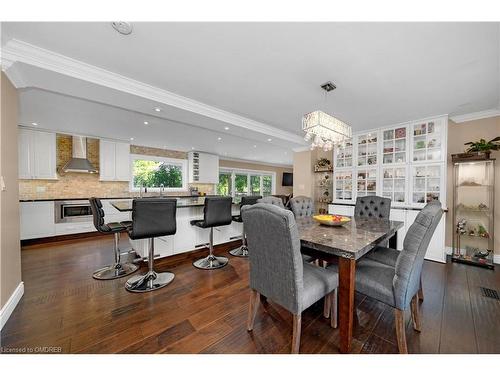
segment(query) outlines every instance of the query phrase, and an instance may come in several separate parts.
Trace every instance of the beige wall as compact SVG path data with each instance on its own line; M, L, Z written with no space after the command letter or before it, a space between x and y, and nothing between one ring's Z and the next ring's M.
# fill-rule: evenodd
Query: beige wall
M313 167L315 160L311 151L307 151L297 152L294 153L294 158L293 171L294 175L293 194L295 196L302 196L313 197Z
M18 129L17 125L18 99L17 91L2 71L1 76L1 103L0 108L1 116L0 147L0 174L3 178L5 185L5 190L0 193L0 264L0 307L3 307L21 281L20 231L19 225L18 182L18 156L17 145Z
M464 151L466 147L464 143L470 141L475 141L483 138L487 140L500 136L500 117L490 118L461 123L457 124L450 120L448 127L448 149L447 172L447 206L449 210L446 219L447 226L446 231L446 246L452 247L453 209L453 166L451 160L451 154L459 153ZM500 160L497 160L495 167L495 226L494 230L495 238L495 254L500 254L500 200L499 196L500 188ZM500 152L494 151L491 158L500 158Z
M19 180L20 200L41 199L84 198L95 196L103 198L110 197L130 197L134 195L129 190L129 182L99 181L99 174L71 173L66 174L60 170L71 157L72 153L72 139L70 135L57 134L57 162L58 180ZM183 159L187 159L187 152L160 149L131 145L131 153L138 154ZM99 139L87 138L87 157L94 166L99 169ZM193 184L193 186L198 186L200 192L204 192L208 194L212 194L214 190L213 185L201 184ZM188 194L188 192L182 193L177 192L170 195L177 195Z
M219 163L219 167L245 169L265 171L276 172L276 195L285 195L292 194L293 189L290 187L282 186L282 178L283 172L293 172L292 168L270 166L268 165L226 160L221 159ZM295 174L294 177L295 180Z

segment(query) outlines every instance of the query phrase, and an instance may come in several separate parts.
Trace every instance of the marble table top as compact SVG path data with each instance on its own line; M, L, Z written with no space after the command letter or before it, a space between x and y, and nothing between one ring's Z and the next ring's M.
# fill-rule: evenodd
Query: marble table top
M310 217L302 218L296 220L302 245L326 253L351 259L359 259L381 242L390 238L403 226L403 222L385 220L370 218L352 218L351 222L339 227L334 227L321 225Z

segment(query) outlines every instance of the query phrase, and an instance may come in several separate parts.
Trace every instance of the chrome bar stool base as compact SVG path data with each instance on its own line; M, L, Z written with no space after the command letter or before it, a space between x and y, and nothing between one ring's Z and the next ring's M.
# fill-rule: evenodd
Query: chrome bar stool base
M149 271L144 275L138 275L134 276L127 280L125 287L127 291L131 292L140 293L148 292L156 290L164 287L171 283L174 280L175 276L173 273L169 272L156 273L155 271Z
M205 258L200 259L193 262L193 266L199 269L207 270L218 269L223 267L227 265L228 261L228 259L229 258L216 256L212 254L211 254Z
M122 264L118 263L118 264L107 266L95 271L92 276L94 279L101 280L110 280L120 278L131 274L138 270L138 266L130 263L124 263Z
M248 247L245 245L241 245L241 246L235 249L229 251L229 252L232 256L241 257L248 257Z

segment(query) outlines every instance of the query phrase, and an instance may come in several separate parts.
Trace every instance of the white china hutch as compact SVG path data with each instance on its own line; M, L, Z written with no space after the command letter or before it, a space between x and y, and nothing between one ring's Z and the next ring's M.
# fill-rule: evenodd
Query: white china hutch
M354 134L352 139L334 149L334 187L333 202L329 206L329 213L336 214L353 215L356 198L361 196L378 195L392 199L391 219L405 222L405 226L398 233L398 249L402 249L403 241L407 229L413 222L420 209L429 201L440 200L446 209L446 169L448 116L440 116L372 130ZM425 258L445 263L445 219L444 214L429 247Z

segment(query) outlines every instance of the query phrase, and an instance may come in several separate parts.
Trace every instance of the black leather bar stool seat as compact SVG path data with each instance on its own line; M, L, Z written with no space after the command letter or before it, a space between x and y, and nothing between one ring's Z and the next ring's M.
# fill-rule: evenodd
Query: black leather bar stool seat
M204 204L204 220L192 220L190 224L202 228L210 228L209 245L209 255L205 258L199 259L193 262L193 265L197 268L206 270L217 269L223 267L228 263L228 259L225 257L215 256L213 253L213 231L214 227L222 226L231 224L232 220L232 214L231 210L232 206L232 197L206 197Z
M89 200L93 216L94 227L101 233L108 234L114 234L114 250L115 260L114 264L106 266L97 270L93 274L93 278L101 280L109 280L118 278L129 275L138 269L137 265L130 263L121 263L121 256L119 247L120 233L125 232L127 227L117 222L105 223L105 216L100 199L96 198L90 198Z
M243 223L243 220L241 214L241 208L246 205L251 205L256 204L258 200L262 198L262 196L242 196L240 203L240 214L238 215L232 216L232 220L236 222ZM238 248L230 250L229 253L234 256L241 257L248 257L248 248L246 242L246 237L245 232L243 226L242 239L242 244Z
M149 292L163 287L172 282L175 276L172 272L166 272L158 273L154 271L154 238L172 235L176 234L176 213L177 203L176 199L161 198L157 199L147 198L149 199L134 199L132 211L132 226L127 229L130 238L134 240L144 239L148 239L148 270L146 274L134 276L127 280L125 287L129 292Z

